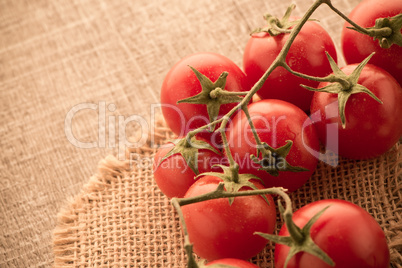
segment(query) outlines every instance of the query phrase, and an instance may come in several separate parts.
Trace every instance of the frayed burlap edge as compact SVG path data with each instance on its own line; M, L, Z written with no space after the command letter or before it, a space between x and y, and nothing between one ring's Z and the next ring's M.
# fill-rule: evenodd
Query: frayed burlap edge
M156 123L157 131L152 136L153 145L148 142L143 146L139 148L128 148L125 157L126 160L119 160L115 155L109 155L99 161L96 174L92 176L89 180L83 187L82 192L74 198L68 201L66 207L61 209L57 216L57 225L53 233L53 241L54 267L70 267L74 266L74 260L76 257L76 253L80 246L79 243L78 230L79 226L77 226L78 215L83 209L85 203L90 202L96 198L96 193L101 192L109 187L112 181L116 181L133 171L134 166L131 165L130 158L133 153L144 155L152 155L156 150L155 145L167 140L172 139L173 135L167 127L162 119L158 119ZM148 137L147 141L152 140Z
M111 181L123 176L127 169L127 162L120 161L115 157L110 155L98 163L98 173L90 178L87 184L85 184L81 193L74 199L70 201L68 206L60 211L57 216L57 226L54 231L53 248L55 258L54 263L54 267L72 267L73 261L76 256L75 253L79 246L78 227L76 225L78 218L78 214L82 209L86 202L91 202L92 198L96 197L95 192L100 192L109 186Z

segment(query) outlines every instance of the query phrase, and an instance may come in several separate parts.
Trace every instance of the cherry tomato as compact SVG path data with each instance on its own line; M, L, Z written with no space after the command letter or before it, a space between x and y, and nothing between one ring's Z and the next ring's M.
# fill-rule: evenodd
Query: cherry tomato
M286 58L287 64L295 71L314 76L325 76L332 72L325 53L326 50L335 60L337 55L333 41L327 32L318 24L309 20L303 27L291 46ZM294 104L303 110L308 112L313 93L299 86L302 84L313 87L317 86L319 82L303 79L293 75L282 67L277 67L270 75L262 87L257 93L262 99L280 99ZM265 32L261 32L252 35L245 48L243 59L243 64L245 72L251 83L256 83L261 77L276 58L286 41L288 40L289 34L281 34L276 36L272 36Z
M230 91L246 91L250 89L248 82L244 73L234 62L224 56L213 53L198 53L187 56L174 65L167 74L163 82L161 90L161 102L163 115L167 124L173 132L179 136L185 135L189 131L210 123L206 105L202 104L176 103L180 100L194 96L201 92L201 85L194 72L189 66L193 67L212 81L215 82L224 71L229 73L226 80L225 90ZM220 106L218 118L223 116L234 107L237 103L228 103ZM217 144L220 138L214 136Z
M352 26L348 23L345 23L342 31L341 40L342 49L345 59L348 64L359 63L362 61L373 52L377 53L370 59L370 63L382 68L387 71L402 85L402 47L395 44L388 48L381 48L378 40L373 40L373 38L350 29L346 28ZM359 3L351 12L348 17L353 21L364 28L369 27L374 27L376 18L392 17L402 12L402 1L398 0L381 1L381 3L376 0L366 0Z
M352 203L342 200L321 200L309 204L296 211L293 215L293 219L296 225L301 228L315 215L325 207L329 206L311 227L311 235L312 239L335 263L335 268L370 268L388 268L390 259L389 251L385 235L380 226L370 214L360 207ZM308 253L300 252L291 258L287 266L289 268L329 268L330 266L318 258ZM283 267L289 250L288 246L276 244L275 249L275 267L279 268ZM280 236L289 236L289 232L284 224L279 233Z
M268 203L260 196L251 196L235 197L233 202L230 206L228 199L224 198L205 201L191 204L182 207L184 217L188 231L190 241L193 245L194 252L200 257L209 261L225 258L249 259L261 251L266 246L266 240L254 233L258 231L264 230L269 233L273 233L275 227L276 217L275 205L271 196L267 195ZM195 182L189 189L184 197L192 197L211 192L217 189L218 185L223 180L214 176L204 176ZM257 188L264 188L260 183L255 182ZM239 190L250 190L250 187L244 187Z
M196 174L194 172L187 164L183 156L179 153L171 155L162 162L161 161L168 152L174 147L174 143L169 143L159 148L154 157L153 170L154 178L159 188L168 198L177 197L183 197L186 192L195 181ZM222 164L222 156L208 149L200 149L198 152L198 171L201 173L212 171L219 171L221 168L213 168L212 165ZM205 141L207 140L197 136L197 139Z
M311 176L315 170L318 163L317 153L319 152L319 142L317 134L313 125L309 118L301 109L290 103L284 101L272 99L267 99L253 103L248 106L250 116L261 141L276 149L285 145L289 139L294 143L285 159L290 165L304 168L308 171L295 172L289 171L279 171L279 176L274 176L263 170L259 170L260 166L253 162L250 157L252 155L256 156L256 151L257 145L246 116L244 112L238 113L233 119L229 125L226 133L231 151L234 156L235 161L239 164L241 172L253 174L262 179L265 187L284 187L290 192L294 191L303 185Z
M217 265L217 264L224 265L228 265L232 267L241 268L258 268L258 266L249 262L240 259L226 258L227 259L222 259L213 261L207 264L206 266Z
M381 104L365 93L352 94L349 98L346 104L345 111L346 124L344 129L342 126L338 111L338 98L336 94L321 92L315 92L312 102L311 109L311 113L321 142L330 149L336 152L341 156L352 159L365 159L379 156L386 152L398 141L402 134L402 89L393 77L388 73L382 69L368 63L362 70L358 83L366 87L384 103ZM351 74L358 64L351 64L340 69L348 75ZM326 86L329 83L320 83L319 88ZM337 135L328 135L328 133L337 133Z

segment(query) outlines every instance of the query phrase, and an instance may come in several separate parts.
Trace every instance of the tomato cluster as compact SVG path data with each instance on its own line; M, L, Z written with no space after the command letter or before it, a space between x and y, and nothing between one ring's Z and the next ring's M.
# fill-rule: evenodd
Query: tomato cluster
M383 48L363 34L349 28L351 20L346 23L342 33L343 54L348 65L341 68L337 66L335 45L329 34L315 20L300 24L298 19L289 17L288 12L281 21L267 17L268 24L251 35L243 55L243 70L225 56L214 53L199 53L187 56L174 65L164 79L161 91L162 112L168 127L180 138L158 149L154 161L154 175L157 185L166 196L183 200L194 200L221 189L234 194L231 198L212 197L208 200L189 202L181 209L186 232L196 254L210 262L206 266L256 267L244 261L253 257L265 247L267 237L276 242L275 261L277 267L329 267L330 261L337 267L389 267L389 254L385 236L377 222L361 208L349 202L338 200L324 200L304 206L285 221L279 236L292 235L289 239L278 239L274 236L277 214L272 195L266 194L240 196L242 192L280 187L292 192L304 185L315 171L323 148L334 152L345 158L364 159L380 156L389 150L401 138L402 130L401 47L397 44ZM371 8L365 13L366 8L378 3L374 0L365 0L349 16L363 27L374 27L374 21L383 16L394 16L402 12L402 1L387 1L382 10ZM304 26L297 30L296 37L292 32L299 24ZM382 39L383 44L390 44ZM252 98L256 93L259 98Z

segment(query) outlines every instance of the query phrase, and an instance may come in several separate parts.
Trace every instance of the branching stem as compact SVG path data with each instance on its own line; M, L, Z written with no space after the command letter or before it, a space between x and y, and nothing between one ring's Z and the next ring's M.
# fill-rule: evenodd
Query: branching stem
M182 229L184 236L184 246L187 256L187 267L190 268L198 268L198 265L195 259L193 254L192 245L189 239L189 237L187 229L185 222L184 216L182 211L181 206L177 198L172 198L171 203L177 212L181 223Z
M359 30L363 33L370 35L369 31L366 29L360 26L351 20L344 14L342 12L332 5L331 1L327 0L329 1L323 1L324 3L328 5L328 7L341 17L343 19L349 23L354 27Z
M318 77L312 76L302 73L295 71L292 69L290 67L287 63L285 63L281 65L283 67L288 71L294 75L302 78L319 82L328 82L332 83L337 82L341 84L344 88L349 88L351 85L349 81L336 76L332 74L329 75L324 77Z
M344 86L350 85L350 81L331 75L324 77L317 77L311 76L292 70L286 62L286 57L293 42L304 25L315 11L321 4L326 4L336 13L356 28L362 32L370 35L369 31L359 26L332 5L331 0L316 0L290 32L289 36L282 49L276 58L260 79L256 82L250 90L246 92L223 92L227 95L244 95L243 99L225 115L221 118L201 127L189 132L186 137L190 138L202 131L215 127L220 124L219 128L215 130L220 132L227 158L228 158L231 170L238 175L239 166L235 161L231 152L226 134L226 127L232 115L236 112L242 110L245 114L247 118L258 146L263 146L251 118L248 110L247 105L255 94L263 85L269 76L277 67L281 66L291 73L299 77L320 82L338 82ZM305 239L299 227L295 225L292 219L293 214L291 200L283 188L278 187L244 191L230 192L225 191L223 183L220 183L216 190L208 193L197 196L185 198L173 198L171 201L179 216L184 234L184 246L189 259L187 263L189 268L195 268L199 267L195 260L184 217L181 207L187 205L214 199L225 198L232 198L241 196L262 195L271 194L278 195L284 199L285 203L285 209L279 201L279 208L292 239L297 242ZM212 92L211 98L213 98L223 93L219 89ZM233 180L236 181L236 175Z
M248 108L247 106L243 106L242 109L246 116L248 120L248 122L252 131L253 135L257 145L257 148L259 148L263 147L260 139L256 130L253 122L248 110Z

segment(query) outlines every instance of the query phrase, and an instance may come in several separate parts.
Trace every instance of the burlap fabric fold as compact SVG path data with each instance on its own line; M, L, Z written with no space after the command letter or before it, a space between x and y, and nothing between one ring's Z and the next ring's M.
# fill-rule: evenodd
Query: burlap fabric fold
M54 243L55 267L185 267L186 258L182 249L183 239L177 216L168 199L158 189L153 179L151 161L158 144L164 143L168 139L172 138L172 134L162 121L156 129L154 146L147 144L140 148L130 148L127 153L127 160L121 161L113 156L108 156L99 163L98 173L91 177L81 192L58 216L58 223L54 233ZM355 161L340 159L339 165L335 168L322 162L307 184L291 195L295 210L310 202L323 199L334 198L348 200L367 210L378 222L385 232L390 250L392 267L402 267L402 147L400 142L386 154L378 158L366 161ZM260 267L273 267L273 246L269 242L265 249L251 260Z

